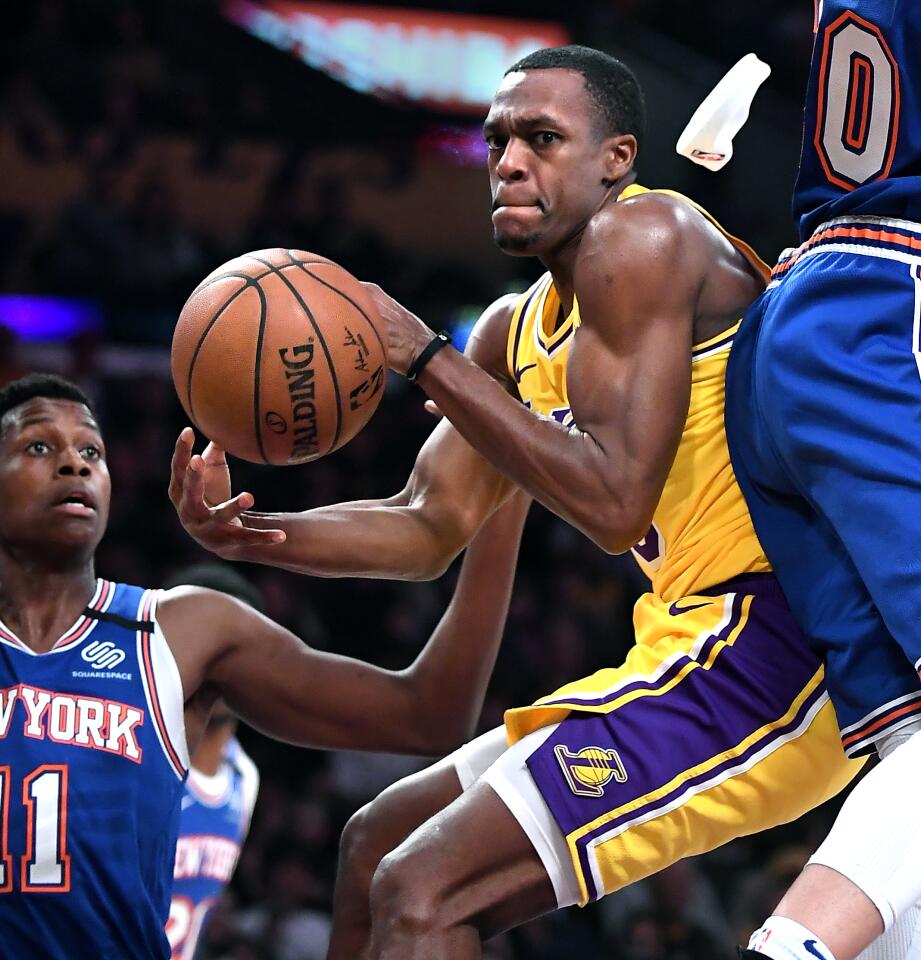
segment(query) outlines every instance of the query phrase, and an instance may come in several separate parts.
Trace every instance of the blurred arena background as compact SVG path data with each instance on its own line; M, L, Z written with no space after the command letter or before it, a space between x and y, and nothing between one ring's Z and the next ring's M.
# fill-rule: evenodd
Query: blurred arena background
M55 370L78 381L98 403L106 430L115 489L111 528L98 557L101 574L146 585L203 556L177 523L165 493L170 452L183 419L169 379L168 346L177 311L199 278L234 254L271 245L319 251L394 294L437 328L450 325L462 337L481 308L504 290L522 289L537 270L492 248L479 121L502 70L529 49L573 40L613 52L636 70L647 92L650 131L639 161L640 182L688 192L771 260L793 240L789 203L800 133L801 95L811 40L812 5L806 0L773 0L770 11L734 0L656 0L404 2L398 11L366 4L219 0L34 0L6 12L0 52L0 383L31 369ZM399 758L295 751L243 730L241 739L262 770L263 785L250 837L232 887L205 940L202 957L229 960L312 960L324 956L338 835L349 815L391 781L423 763ZM567 910L492 943L492 960L727 958L771 907L831 822L828 807L795 824L679 866L584 911ZM606 557L566 525L535 508L529 523L509 625L481 728L498 724L503 710L595 669L631 643L630 608L644 581L629 558ZM244 571L266 594L269 614L317 646L395 666L407 664L441 613L452 585L308 580L261 568ZM423 395L394 378L371 425L343 451L310 466L282 470L235 464L235 487L251 489L261 509L293 509L398 491L432 420L422 409ZM712 176L675 155L673 143L697 104L731 63L753 50L774 68L725 172Z

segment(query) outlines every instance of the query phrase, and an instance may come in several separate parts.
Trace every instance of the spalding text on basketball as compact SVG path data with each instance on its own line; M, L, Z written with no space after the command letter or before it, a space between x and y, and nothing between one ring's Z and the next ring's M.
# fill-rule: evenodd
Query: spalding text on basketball
M317 423L315 399L315 371L311 369L314 353L314 345L311 338L308 343L280 349L279 355L284 366L291 407L294 440L288 462L294 462L317 453L318 443Z

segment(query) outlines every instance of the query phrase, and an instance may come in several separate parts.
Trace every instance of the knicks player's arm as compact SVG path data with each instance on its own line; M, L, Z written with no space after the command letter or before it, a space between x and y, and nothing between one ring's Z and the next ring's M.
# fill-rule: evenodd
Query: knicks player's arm
M158 607L158 618L179 666L187 698L201 686L221 695L244 720L271 736L304 745L328 748L383 750L433 755L446 753L470 737L474 731L505 624L521 533L530 500L519 493L488 520L467 550L452 601L416 661L403 671L388 671L366 663L309 648L283 628L226 595L196 588L179 588L166 594Z
M610 553L625 552L646 534L680 441L689 407L693 326L715 243L703 218L684 203L666 198L641 198L613 204L595 216L582 238L574 270L574 283L582 323L573 338L567 365L567 393L576 427L569 428L520 406L457 352L446 349L437 353L418 379L420 384L469 443L526 492L579 529Z
M225 559L258 562L310 575L331 577L350 576L419 580L439 577L472 538L483 522L516 488L469 446L446 420L437 425L422 448L404 490L389 499L347 502L296 513L264 514L251 511L252 497L246 492L230 498L229 476L221 452L212 466L192 456L191 430L181 435L173 458L170 495L184 527L200 544ZM513 389L505 365L505 348L515 297L503 297L487 308L474 329L466 349L471 360L505 382L501 389ZM207 473L218 474L217 491L206 496ZM284 531L284 542L272 542L270 531Z

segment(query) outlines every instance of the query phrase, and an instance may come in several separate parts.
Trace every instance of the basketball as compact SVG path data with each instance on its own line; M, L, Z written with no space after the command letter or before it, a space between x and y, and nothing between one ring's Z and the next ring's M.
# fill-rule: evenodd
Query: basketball
M204 435L238 458L273 465L300 464L322 457L347 443L369 421L381 398L387 364L380 320L372 300L358 280L339 265L317 254L277 248L244 254L220 266L199 284L181 310L172 339L171 364L174 384L187 416Z

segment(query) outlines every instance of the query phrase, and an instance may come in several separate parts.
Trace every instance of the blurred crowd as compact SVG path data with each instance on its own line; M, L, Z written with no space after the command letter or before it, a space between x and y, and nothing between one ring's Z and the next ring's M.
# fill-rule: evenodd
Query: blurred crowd
M183 565L206 558L179 527L165 493L174 438L185 423L168 377L166 345L179 306L205 272L243 250L279 245L321 250L360 275L389 277L388 289L427 315L449 316L468 304L485 303L501 289L453 263L406 257L352 216L345 177L325 176L298 193L309 150L327 135L347 138L352 127L375 140L385 160L384 187L413 175L403 136L417 118L388 115L386 131L364 98L349 99L349 118L294 96L283 81L304 69L260 49L218 20L212 0L163 0L159 2L35 0L12 13L0 40L0 156L13 149L23 170L68 169L71 176L54 205L37 195L22 203L19 184L0 183L0 285L5 292L90 297L104 309L105 330L52 346L21 341L0 322L0 383L39 366L77 379L97 404L107 438L114 493L110 532L98 556L102 576L153 586ZM296 750L243 730L240 738L261 769L263 784L249 841L231 888L204 940L203 960L312 960L324 956L339 834L349 816L391 781L424 765L425 760ZM832 821L834 804L794 824L682 864L585 910L569 909L499 938L488 949L492 960L561 960L575 956L619 960L720 960L767 914ZM621 660L632 639L630 606L646 584L629 557L606 557L572 529L535 506L527 528L508 628L481 722L483 731L499 723L504 709L545 694L561 683ZM452 591L454 571L433 584L316 580L252 566L244 571L264 591L268 613L313 645L399 668L409 663L440 616ZM341 452L305 468L274 469L234 463L234 486L253 491L259 509L300 509L344 499L387 496L399 490L434 419L422 410L422 395L394 378L372 423ZM729 61L746 42L776 62L804 63L812 12L808 0L778 2L767 24L758 10L731 0L702 6L678 0L614 0L565 11L577 40L638 23ZM251 215L230 233L187 217L168 165L138 161L150 136L166 132L190 137L192 168L210 176L233 165L233 138L254 137L269 145L266 176ZM562 4L510 2L504 5L459 2L426 5L468 11L563 18ZM333 93L333 82L318 78L318 101ZM234 55L245 42L248 70L240 71ZM518 263L522 283L531 268Z

